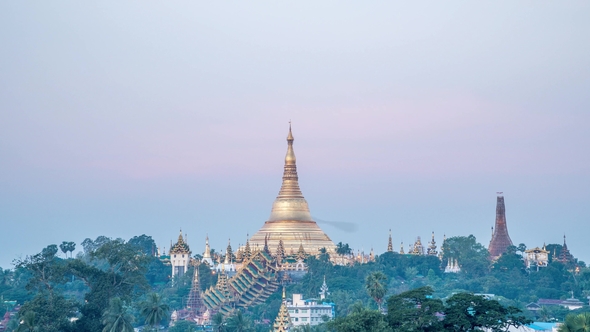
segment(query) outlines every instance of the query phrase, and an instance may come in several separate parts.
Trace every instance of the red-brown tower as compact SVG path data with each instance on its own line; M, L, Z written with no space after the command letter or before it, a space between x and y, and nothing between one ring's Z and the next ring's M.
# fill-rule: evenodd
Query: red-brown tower
M497 259L499 257L506 251L507 247L513 245L508 233L506 222L504 197L500 191L497 198L496 215L495 228L488 249L490 256L493 260Z

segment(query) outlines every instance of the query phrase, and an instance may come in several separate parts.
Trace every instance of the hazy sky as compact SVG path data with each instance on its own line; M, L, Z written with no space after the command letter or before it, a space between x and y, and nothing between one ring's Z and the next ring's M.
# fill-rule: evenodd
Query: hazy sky
M0 11L0 267L10 268L12 259L39 252L47 244L76 241L100 235L125 238L146 233L167 249L182 227L194 252L202 253L207 232L214 248L224 249L230 236L235 247L262 226L280 187L288 124L292 119L301 188L316 219L357 223L357 232L346 232L326 224L319 224L335 242L347 242L355 249L386 251L387 231L391 228L396 249L435 231L440 245L443 232L448 236L473 234L487 247L495 217L496 191L505 192L508 229L514 244L524 242L529 247L562 242L564 232L573 255L590 262L590 1L336 1L258 2L66 1L2 1Z

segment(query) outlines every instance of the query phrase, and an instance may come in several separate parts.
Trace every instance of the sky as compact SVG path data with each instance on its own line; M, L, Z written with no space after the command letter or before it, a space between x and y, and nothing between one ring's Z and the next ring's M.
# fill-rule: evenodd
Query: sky
M508 230L513 242L533 247L563 242L564 233L573 255L590 263L590 54L590 2L586 1L371 1L224 2L162 1L41 2L5 1L0 4L0 250L0 268L13 268L12 261L38 252L47 245L69 241L80 242L101 235L126 239L143 234L152 236L160 247L169 247L182 228L194 253L202 253L207 233L213 248L224 249L230 237L234 248L262 226L280 187L288 126L292 120L300 184L315 219L356 226L343 229L331 223L318 223L335 242L349 243L355 250L385 252L390 228L395 249L435 233L439 246L445 236L473 235L487 247L495 217L496 192L504 192Z

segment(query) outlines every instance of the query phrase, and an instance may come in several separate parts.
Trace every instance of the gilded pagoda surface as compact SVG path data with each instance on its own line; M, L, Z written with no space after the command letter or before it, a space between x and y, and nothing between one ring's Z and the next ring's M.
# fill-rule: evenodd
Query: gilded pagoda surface
M335 251L335 246L331 239L328 237L312 219L308 205L299 187L296 163L296 159L293 148L293 137L290 125L287 139L288 147L285 162L282 184L278 195L273 204L270 216L261 229L250 238L250 245L263 247L266 240L270 251L274 254L281 240L282 240L284 248L298 248L302 245L306 253L311 254L317 254L322 247L331 252Z

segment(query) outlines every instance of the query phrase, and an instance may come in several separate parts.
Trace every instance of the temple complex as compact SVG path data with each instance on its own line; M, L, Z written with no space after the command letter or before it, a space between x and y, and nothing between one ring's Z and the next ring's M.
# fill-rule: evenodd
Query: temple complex
M320 249L324 248L329 252L334 252L336 247L332 241L312 219L308 205L299 187L295 156L293 146L294 140L290 125L287 139L288 143L281 188L273 204L270 216L261 229L249 239L250 246L267 246L274 256L281 248L298 248L302 246L305 252L312 255L318 255Z
M507 230L505 211L504 197L501 194L503 193L498 193L497 199L496 214L496 219L492 237L488 249L491 259L495 260L501 256L505 252L507 247L513 245Z

